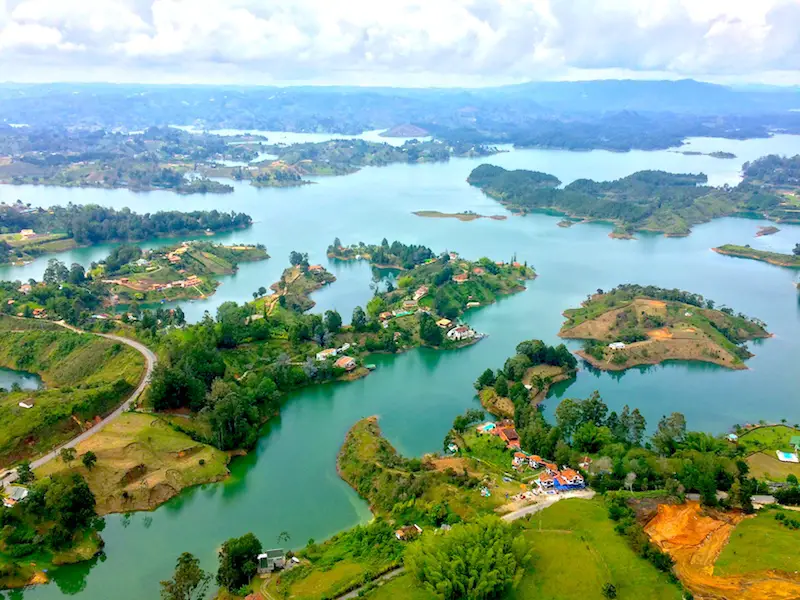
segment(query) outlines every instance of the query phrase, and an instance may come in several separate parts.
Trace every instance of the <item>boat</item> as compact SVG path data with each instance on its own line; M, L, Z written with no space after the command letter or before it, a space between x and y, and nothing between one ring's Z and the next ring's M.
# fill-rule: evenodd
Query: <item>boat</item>
M366 364L365 367L366 368L370 371L372 371L376 369L376 365L374 364Z

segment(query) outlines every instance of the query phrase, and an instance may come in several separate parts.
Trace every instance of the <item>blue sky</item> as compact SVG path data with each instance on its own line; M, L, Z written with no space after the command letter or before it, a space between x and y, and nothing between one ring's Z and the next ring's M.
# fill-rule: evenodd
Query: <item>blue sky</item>
M0 81L120 81L206 83L400 85L405 86L471 86L534 80L621 78L693 78L728 83L800 84L800 0L0 0Z

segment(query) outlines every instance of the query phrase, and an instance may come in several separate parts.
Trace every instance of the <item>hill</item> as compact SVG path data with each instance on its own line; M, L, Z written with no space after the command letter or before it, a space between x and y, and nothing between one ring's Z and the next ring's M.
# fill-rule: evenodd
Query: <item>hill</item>
M769 337L763 323L740 314L735 316L730 308L713 309L714 303L699 296L678 290L666 290L650 286L624 285L607 292L595 294L579 308L565 311L566 321L559 333L560 337L588 340L584 350L577 353L594 366L606 370L622 370L641 364L656 364L669 360L694 360L712 363L734 369L745 369L744 360L752 355L743 343L749 340Z

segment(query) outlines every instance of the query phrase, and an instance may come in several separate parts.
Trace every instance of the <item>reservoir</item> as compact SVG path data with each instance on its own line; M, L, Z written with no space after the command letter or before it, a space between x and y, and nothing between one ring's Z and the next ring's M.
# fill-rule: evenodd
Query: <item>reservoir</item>
M345 243L379 243L383 238L427 245L435 251L454 250L469 258L528 261L539 273L526 291L467 313L465 320L488 337L476 345L447 353L420 349L401 355L372 357L378 369L360 381L308 388L292 396L266 428L254 452L231 463L232 476L226 481L189 490L152 512L106 518L104 558L51 573L53 583L23 591L24 599L51 599L76 594L86 600L158 598L158 582L170 576L180 552L193 552L207 569L216 569L216 551L225 539L252 531L270 548L283 530L292 536L287 546L302 547L311 537L318 541L370 518L366 505L335 473L336 453L348 429L360 418L377 414L386 437L405 455L439 451L454 416L477 404L472 383L486 367L500 367L522 339L538 338L556 344L564 310L578 305L590 293L628 282L686 289L765 321L775 337L749 345L755 355L741 372L700 364L674 363L613 374L593 372L583 366L575 381L558 385L544 406L549 417L562 397L584 397L598 389L611 409L639 406L652 430L663 413L684 412L690 428L721 434L734 424L760 420L800 422L800 304L794 271L714 254L709 248L730 242L788 253L800 239L800 226L781 225L779 234L755 238L761 220L728 218L697 226L685 239L639 234L636 240L610 240L611 225L596 223L559 229L557 216L535 214L498 221L485 218L470 222L415 217L415 210L509 214L502 207L465 183L470 170L483 162L555 173L565 184L577 178L615 179L643 169L706 173L712 185L737 184L741 163L769 153L800 154L800 137L780 136L762 140L691 140L687 150L735 152L737 159L725 160L666 151L617 153L517 150L482 159L456 159L443 163L366 168L353 175L315 179L315 185L280 189L258 188L236 182L233 195L182 196L165 192L136 193L116 190L0 186L0 201L39 204L94 203L137 211L216 209L247 212L256 221L250 229L214 237L221 242L265 243L272 259L243 265L235 276L223 278L217 294L207 300L181 304L191 321L227 301L243 302L278 279L292 250L309 252L311 262L326 264L338 281L314 294L317 311L336 308L348 322L353 308L371 298L372 271L366 263L328 262L324 251L337 235ZM2 268L2 279L40 278L48 256L26 266ZM103 258L113 245L64 252L60 260L85 264ZM165 240L149 240L143 246L161 246Z

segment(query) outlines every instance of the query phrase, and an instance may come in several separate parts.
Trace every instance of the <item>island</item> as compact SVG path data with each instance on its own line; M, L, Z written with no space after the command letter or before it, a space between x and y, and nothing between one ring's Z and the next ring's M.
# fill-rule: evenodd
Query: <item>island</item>
M454 218L461 221L471 221L484 218L495 220L507 220L507 215L481 215L469 210L456 213L445 213L438 211L424 210L422 211L414 211L413 214L417 216L429 218Z
M43 254L57 252L104 242L132 242L161 237L206 235L246 228L252 225L252 218L245 213L221 212L216 210L183 212L173 211L139 214L126 209L119 210L93 205L82 205L54 206L47 209L24 204L19 200L12 204L0 203L0 264L24 264Z
M674 151L687 156L707 156L722 159L735 159L736 155L732 153L723 151L717 151L706 153L699 151L695 151L686 150L682 151Z
M601 290L591 296L578 308L565 311L566 320L559 333L559 337L586 340L585 348L576 353L593 366L602 370L619 371L639 365L657 364L671 360L702 361L716 364L732 369L745 369L744 360L752 356L745 345L745 341L770 337L763 322L737 314L725 306L715 310L713 301L706 300L701 296L682 291L627 284L605 292Z
M707 186L707 176L703 174L677 174L660 171L641 171L615 181L599 182L587 179L579 179L563 187L559 179L550 174L525 170L507 170L501 167L486 164L476 167L469 175L468 182L515 213L523 214L533 211L555 211L574 219L611 222L616 226L615 237L628 239L635 231L650 231L672 236L689 235L692 226L719 217L740 214L757 214L779 222L800 222L800 205L797 194L800 190L797 178L780 178L780 172L788 168L785 162L773 161L773 157L766 157L744 165L744 180L732 188Z
M330 176L351 174L367 166L383 166L395 163L415 163L447 161L452 157L474 157L489 156L501 151L492 146L462 142L446 143L436 140L422 141L410 140L399 146L356 139L304 143L263 145L262 150L273 157L244 167L229 167L218 164L200 169L207 177L224 177L239 180L250 180L254 186L281 187L307 184L306 176Z
M796 245L792 254L785 254L755 249L747 245L742 246L730 244L728 244L718 247L712 249L713 251L723 255L756 260L783 267L794 268L800 268L800 244Z
M240 263L268 259L268 254L262 245L244 245L226 246L203 241L192 241L153 250L142 251L138 246L123 245L115 249L108 257L89 272L90 276L106 285L113 304L150 303L203 298L213 294L219 283L218 276L235 274Z
M781 230L774 226L760 226L756 234L756 237L760 237L764 236L773 235L779 232Z

